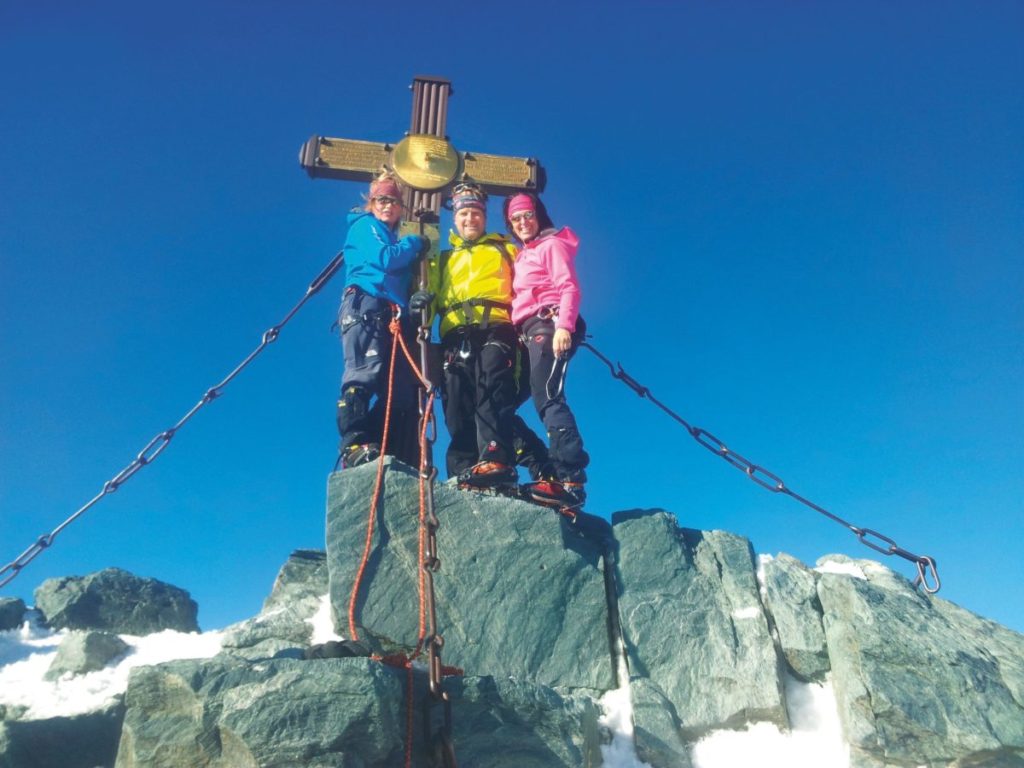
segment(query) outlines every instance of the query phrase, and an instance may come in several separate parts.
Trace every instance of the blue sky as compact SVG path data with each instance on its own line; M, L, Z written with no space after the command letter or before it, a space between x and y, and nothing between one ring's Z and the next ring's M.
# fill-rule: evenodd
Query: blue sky
M945 599L1024 631L1020 544L1024 528L1024 259L1024 3L629 3L385 6L308 2L287 10L271 2L201 4L187 1L153 10L136 4L0 5L0 470L0 562L7 562L91 498L159 432L173 424L257 345L263 331L280 320L344 241L344 215L363 191L358 185L307 179L295 158L312 133L393 142L408 128L412 75L437 73L454 81L448 132L459 149L538 156L549 171L547 203L557 223L572 225L582 239L578 262L592 342L674 409L817 504L939 562ZM41 580L115 565L182 586L198 600L204 629L253 615L291 549L322 547L326 479L336 457L334 406L341 369L340 345L330 331L342 285L337 278L304 309L251 367L180 432L160 458L74 523L0 595L26 597ZM582 353L570 369L569 394L591 455L590 513L661 506L687 526L745 534L759 553L788 552L810 564L827 552L874 557L844 528L747 480ZM886 565L912 576L910 564L886 557Z

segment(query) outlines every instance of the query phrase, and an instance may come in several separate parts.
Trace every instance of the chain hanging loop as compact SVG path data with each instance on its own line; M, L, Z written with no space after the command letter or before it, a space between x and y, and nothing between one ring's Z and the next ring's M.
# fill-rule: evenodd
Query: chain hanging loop
M656 399L648 388L626 373L620 363L614 363L585 340L580 346L585 347L608 367L612 377L621 381L641 397L647 399L684 427L699 444L731 465L743 471L747 477L762 487L774 493L784 493L809 508L848 528L866 546L886 556L895 555L914 563L917 569L917 577L912 584L929 594L936 594L941 587L935 559L926 555L920 556L898 546L894 540L872 529L860 528L799 495L787 487L780 477L729 449L723 442L703 428L691 426L687 421Z

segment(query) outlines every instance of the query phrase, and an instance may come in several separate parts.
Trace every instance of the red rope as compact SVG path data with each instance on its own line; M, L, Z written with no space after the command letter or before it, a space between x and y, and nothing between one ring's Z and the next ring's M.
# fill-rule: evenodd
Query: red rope
M348 621L350 638L356 642L359 638L355 623L355 609L359 590L370 553L384 469L384 462L382 458L378 462L376 477L368 517L367 530L363 552L352 589L348 609ZM394 333L389 369L383 432L380 451L382 457L386 452L390 421L395 360L399 335ZM392 320L392 326L397 321Z
M412 370L428 394L423 407L423 416L419 433L420 460L419 466L418 557L418 593L419 600L417 645L407 664L407 707L405 768L411 768L414 726L413 711L414 701L412 660L421 655L426 634L425 559L426 517L427 446L426 437L434 400L433 388L416 364L403 338L396 333L404 355Z
M414 725L413 667L412 662L422 654L426 634L425 555L427 528L426 524L427 462L427 434L435 398L432 384L426 379L409 350L401 331L399 320L396 315L388 325L393 338L389 370L383 434L381 442L381 456L385 455L390 422L396 353L399 346L417 379L428 394L423 407L423 416L419 434L420 459L419 463L418 574L419 610L417 643L412 655L394 654L384 657L375 654L371 658L394 667L405 668L407 672L405 768L411 768ZM359 640L355 624L355 609L358 593L369 557L382 484L384 461L380 460L378 466L368 518L367 531L363 553L353 586L348 607L349 632L353 640ZM461 675L465 672L460 668L442 666L442 675Z

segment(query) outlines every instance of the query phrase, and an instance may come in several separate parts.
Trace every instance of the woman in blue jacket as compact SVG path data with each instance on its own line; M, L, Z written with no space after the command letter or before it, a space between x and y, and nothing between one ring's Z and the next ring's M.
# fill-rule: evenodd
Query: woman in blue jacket
M410 345L414 343L415 329L409 316L407 303L416 262L429 246L427 239L417 235L397 236L398 225L403 213L402 191L397 180L387 174L371 183L365 207L350 212L344 250L346 281L338 318L344 354L344 371L337 408L337 422L341 440L341 459L345 467L354 467L378 458L381 451L392 339L388 327L397 306L400 310L403 334ZM418 414L416 381L405 361L400 359L396 361L387 452L414 466L418 465L416 430Z

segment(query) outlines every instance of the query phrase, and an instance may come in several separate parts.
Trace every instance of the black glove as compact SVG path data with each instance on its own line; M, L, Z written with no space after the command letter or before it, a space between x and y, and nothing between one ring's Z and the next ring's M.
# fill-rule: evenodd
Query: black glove
M409 301L409 306L411 310L420 311L428 308L434 298L434 294L428 291L420 290L412 294Z

